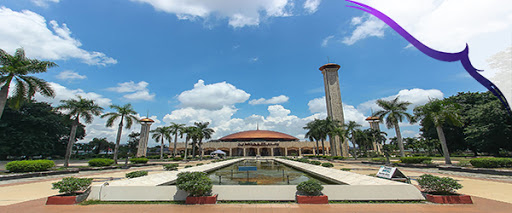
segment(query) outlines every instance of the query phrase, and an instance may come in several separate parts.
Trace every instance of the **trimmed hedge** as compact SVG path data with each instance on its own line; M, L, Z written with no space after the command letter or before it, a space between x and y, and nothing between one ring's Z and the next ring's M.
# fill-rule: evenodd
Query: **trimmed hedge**
M310 163L310 160L309 160L305 158L301 158L296 161L300 162L305 163Z
M386 162L386 158L372 158L371 161L376 162Z
M169 171L174 171L178 169L176 168L180 165L176 163L171 163L173 164L169 164L163 165L164 170Z
M182 172L177 175L178 177L176 181L176 185L178 189L188 192L190 196L205 196L210 195L213 185L211 180L206 173L202 172Z
M512 166L512 159L510 158L477 158L470 160L471 165L478 168L511 168Z
M194 167L192 165L187 165L183 168L187 168Z
M88 161L88 165L92 167L100 167L109 166L114 164L114 160L105 158L95 158L97 159L92 159Z
M139 177L146 176L148 175L148 171L134 171L132 172L126 173L125 176L127 178L134 178Z
M129 160L131 161L130 162L134 164L145 164L149 161L148 160L147 158L133 158Z
M433 194L437 194L446 195L455 194L455 191L462 188L462 185L460 184L455 180L449 177L439 177L428 174L425 174L420 176L417 180L421 188L426 192Z
M321 165L321 162L319 161L310 161L311 164L316 165Z
M29 172L46 171L55 166L55 165L54 161L50 160L23 160L21 161L12 161L6 164L5 168L11 172Z
M325 162L327 163L324 163L320 164L324 167L331 167L335 166L331 163Z
M83 191L87 189L92 182L93 178L80 178L70 177L66 177L61 180L61 181L53 183L52 184L52 189L59 189L59 193L64 193L68 195L71 195L76 194L77 191Z
M401 163L410 164L419 164L427 162L431 162L432 160L432 158L428 157L401 157L400 159Z
M317 181L312 179L299 183L296 187L296 188L299 193L299 194L309 196L317 196L322 194L321 191L322 191L324 187Z

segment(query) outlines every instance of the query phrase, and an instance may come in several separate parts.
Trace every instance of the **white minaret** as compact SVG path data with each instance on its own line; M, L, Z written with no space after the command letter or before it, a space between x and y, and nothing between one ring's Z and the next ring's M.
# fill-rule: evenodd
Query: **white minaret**
M344 117L341 96L339 80L338 72L340 65L332 63L328 63L319 68L323 75L324 81L327 111L328 117L334 120L339 121L344 125ZM345 139L337 136L331 139L330 137L331 151L332 155L348 157L348 148L349 150L348 141Z
M153 120L148 118L140 119L141 125L140 139L139 142L136 157L146 157L147 155L147 150L149 134L151 124L155 122Z

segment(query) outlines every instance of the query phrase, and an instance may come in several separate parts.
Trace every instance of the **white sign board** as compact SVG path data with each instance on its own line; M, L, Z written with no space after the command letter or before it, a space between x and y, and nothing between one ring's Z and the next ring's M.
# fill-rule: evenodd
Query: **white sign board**
M379 177L389 179L391 179L396 170L396 167L381 166L376 176Z

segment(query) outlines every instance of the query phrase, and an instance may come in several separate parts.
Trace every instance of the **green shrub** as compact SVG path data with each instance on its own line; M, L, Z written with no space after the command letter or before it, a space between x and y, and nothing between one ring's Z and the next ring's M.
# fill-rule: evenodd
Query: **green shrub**
M342 168L339 170L346 171L351 171L351 169L349 168Z
M508 168L512 167L512 159L510 158L476 158L471 160L470 161L471 165L478 168L498 168L502 167L504 168Z
M45 171L55 166L54 162L50 160L24 160L20 161L12 161L6 164L5 168L11 172L30 172Z
M311 164L315 165L319 165L322 163L319 161L310 161Z
M325 162L327 163L324 163L320 164L324 167L331 167L335 166L331 163Z
M134 171L132 172L126 173L125 176L127 178L134 178L139 177L146 176L148 175L148 171Z
M200 166L205 164L203 163L200 163L196 164L196 166Z
M61 181L53 183L51 184L53 185L52 189L59 189L59 193L64 193L68 195L72 195L76 194L77 191L83 191L87 189L90 184L91 184L93 179L91 178L80 178L70 177L66 177L61 180Z
M194 167L192 165L187 165L183 168L187 168Z
M213 186L211 180L206 173L202 172L183 172L178 174L178 177L176 181L177 188L184 191L188 192L190 196L206 196L210 195Z
M410 164L419 164L424 162L425 161L430 161L433 159L429 157L401 157L400 159L401 163Z
M342 156L333 156L332 159L337 160L342 160L345 158Z
M300 162L305 163L310 163L310 160L309 160L305 158L301 158L296 161Z
M299 183L296 188L298 192L300 195L313 196L317 196L322 194L321 192L324 188L318 181L311 179L310 180Z
M146 158L150 159L160 159L160 155L151 155Z
M371 158L371 161L376 162L386 162L386 158Z
M460 160L459 163L455 164L458 166L463 167L467 167L471 165L470 162L471 161L465 160Z
M178 169L176 168L180 165L176 163L171 163L173 164L167 164L163 165L163 168L167 171L174 171Z
M145 164L149 161L148 160L147 158L131 158L130 161L131 163L136 164Z
M175 157L171 159L174 161L180 161L184 159L181 157Z
M109 166L114 164L114 160L105 158L95 158L97 159L92 159L88 161L88 165L92 167L100 167Z
M455 180L449 177L439 177L428 174L424 174L419 177L417 181L422 189L426 192L434 194L439 194L444 195L455 194L455 190L461 189L462 185L460 184Z

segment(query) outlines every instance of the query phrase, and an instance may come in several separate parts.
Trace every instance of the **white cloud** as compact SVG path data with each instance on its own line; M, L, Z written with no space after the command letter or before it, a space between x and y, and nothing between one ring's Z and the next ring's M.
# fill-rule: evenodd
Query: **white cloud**
M405 89L398 92L398 94L382 98L380 99L387 100L391 100L399 96L399 100L408 102L413 103L408 108L412 110L415 107L427 103L431 99L442 99L444 95L440 90L434 89L425 90L423 89L415 88L410 90ZM371 108L375 111L381 109L376 103L376 99L365 102L361 104L356 108L363 112L368 112Z
M321 0L306 0L306 2L304 4L304 8L310 13L315 13L317 11L319 4L320 6Z
M254 57L250 59L250 62L257 62L259 59L259 57Z
M289 99L290 98L284 95L280 95L280 96L273 97L267 100L267 99L262 98L258 99L254 99L250 101L249 100L249 104L253 105L264 104L275 104L284 103L288 101Z
M108 88L107 90L116 92L121 93L128 93L130 94L125 94L123 97L127 99L136 101L137 100L154 100L155 94L153 93L150 94L149 92L148 85L150 84L144 81L140 81L139 83L132 82L134 81L128 81L130 82L119 83L117 87Z
M106 109L112 104L111 99L103 97L103 96L97 93L91 92L86 92L81 89L69 89L57 83L49 82L50 86L52 87L55 92L55 98L51 98L45 97L36 92L35 98L36 100L50 103L54 106L57 106L61 104L61 100L75 99L78 94L84 98L94 100L96 104Z
M188 90L183 92L178 96L178 100L181 102L181 106L185 108L189 107L196 109L207 109L211 110L216 109L220 109L226 106L232 106L237 103L242 103L248 100L251 95L242 90L238 89L234 86L228 83L224 82L217 83L205 85L203 80L199 80L194 86L193 90Z
M491 78L492 82L496 84L496 85L504 95L508 102L509 106L512 106L512 45L506 49L502 51L495 54L487 60L491 69L496 70L496 75Z
M353 106L345 103L343 106L344 118L345 122L352 121L354 121L361 125L366 126L368 125L366 121L365 120L366 116L363 114L366 112L362 112L357 109ZM326 104L325 95L324 97L318 98L313 99L308 102L308 106L311 113L313 113L319 117L319 118L323 119L328 116L327 115Z
M30 0L36 5L42 7L48 7L49 3L58 3L61 1L59 0Z
M78 59L87 64L92 65L100 65L117 64L116 60L107 56L103 53L94 51L89 51L79 48L83 45L79 41L71 36L71 31L66 24L59 25L55 20L49 21L51 29L47 26L46 19L40 15L31 11L25 10L18 12L5 7L0 7L0 25L2 28L0 31L0 47L7 52L13 53L17 48L22 47L25 49L27 56L47 60L57 60Z
M168 13L175 14L179 20L195 20L199 18L205 20L213 18L228 19L228 24L235 28L250 26L257 26L264 20L273 17L282 17L291 16L294 5L294 2L289 0L260 0L256 1L252 0L210 0L206 1L202 0L132 0L132 1L150 4L158 11L162 11ZM304 5L312 14L318 5L315 6L315 1L308 0L309 3Z
M69 81L80 79L84 79L88 78L84 75L81 75L78 73L71 70L67 70L63 71L56 76L58 79L65 80L71 80Z
M327 37L323 39L321 46L324 47L326 47L331 39L334 38L334 35L329 35L331 36L327 36Z
M384 31L386 24L377 18L366 14L360 17L353 17L351 24L357 27L356 28L349 37L344 37L342 41L344 44L351 45L360 40L369 37L384 37Z

